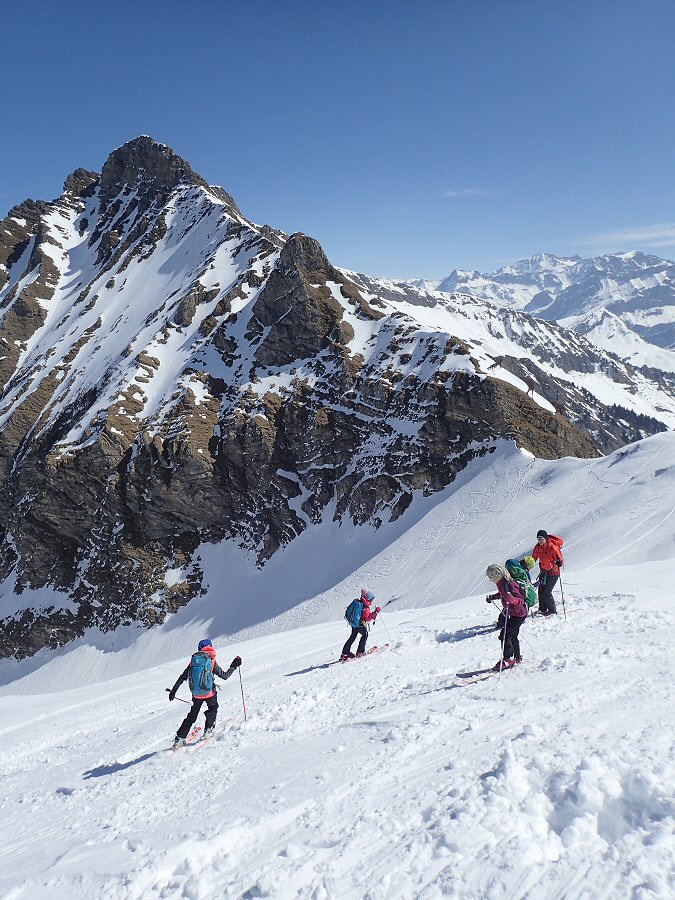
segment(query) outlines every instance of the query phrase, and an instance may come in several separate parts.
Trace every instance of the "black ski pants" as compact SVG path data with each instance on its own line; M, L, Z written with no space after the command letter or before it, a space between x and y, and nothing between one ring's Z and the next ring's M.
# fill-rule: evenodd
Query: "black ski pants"
M503 659L509 659L513 657L520 659L521 655L518 637L519 629L527 617L521 617L509 616L507 621L505 634L500 631L500 639L504 639L504 648Z
M558 580L558 576L547 573L541 573L539 579L538 594L539 608L539 612L545 615L558 613L553 596L553 589Z
M342 656L349 654L354 641L359 634L360 638L357 651L359 653L364 653L368 636L368 632L367 627L365 625L358 627L352 627L350 636L347 640L342 650Z
M211 697L204 699L193 698L193 703L184 720L177 731L176 736L185 740L191 729L197 719L201 706L205 703L207 707L205 714L205 729L212 727L215 723L217 717L218 707L218 702L217 693Z

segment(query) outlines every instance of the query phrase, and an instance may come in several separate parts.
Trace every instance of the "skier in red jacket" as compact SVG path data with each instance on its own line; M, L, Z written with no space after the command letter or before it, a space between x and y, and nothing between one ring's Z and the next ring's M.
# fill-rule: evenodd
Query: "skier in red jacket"
M556 615L557 611L552 591L560 575L560 570L563 565L563 559L561 549L564 543L563 539L554 535L550 535L544 530L538 530L537 535L537 543L532 554L533 559L539 562L540 572L538 582L539 613L544 616Z

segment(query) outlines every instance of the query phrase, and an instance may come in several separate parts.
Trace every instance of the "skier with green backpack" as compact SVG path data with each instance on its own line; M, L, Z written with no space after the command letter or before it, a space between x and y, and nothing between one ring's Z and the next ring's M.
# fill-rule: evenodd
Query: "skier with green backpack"
M531 580L530 571L536 564L533 556L525 556L522 560L512 559L506 560L505 566L515 580L523 587L525 596L525 602L529 611L537 602L537 594Z
M526 556L520 560L513 558L506 560L504 566L512 579L518 582L522 589L525 605L528 612L534 607L537 602L537 594L531 580L530 571L536 564L532 556ZM504 625L504 613L500 612L496 625L501 629Z
M193 703L184 720L177 731L174 743L174 749L184 745L189 732L197 718L202 704L206 704L204 737L208 737L214 731L218 708L218 699L213 675L226 681L241 664L241 659L238 655L233 659L228 670L224 672L216 661L216 651L210 640L206 639L199 642L197 651L192 656L189 664L179 677L169 692L169 700L173 701L181 684L187 680L192 694Z

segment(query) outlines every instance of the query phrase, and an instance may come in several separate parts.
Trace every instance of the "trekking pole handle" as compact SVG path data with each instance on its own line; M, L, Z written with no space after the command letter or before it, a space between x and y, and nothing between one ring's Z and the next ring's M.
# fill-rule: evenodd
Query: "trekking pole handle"
M181 702L188 703L186 704L190 705L189 701L187 701L182 698L176 696L175 699L177 699ZM169 694L171 691L171 689L170 688L166 688L166 690Z

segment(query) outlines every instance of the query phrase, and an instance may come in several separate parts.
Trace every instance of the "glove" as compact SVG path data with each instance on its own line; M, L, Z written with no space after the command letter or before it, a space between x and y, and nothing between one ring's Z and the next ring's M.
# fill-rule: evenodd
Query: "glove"
M485 600L489 605L492 601L492 598L490 596L486 596Z
M242 661L240 656L236 656L232 661L230 665L230 668L237 668L241 665Z
M169 690L169 701L173 701L174 700L176 695L176 692L173 688L170 692Z
M376 614L380 612L381 611L381 607L377 606L374 611Z

